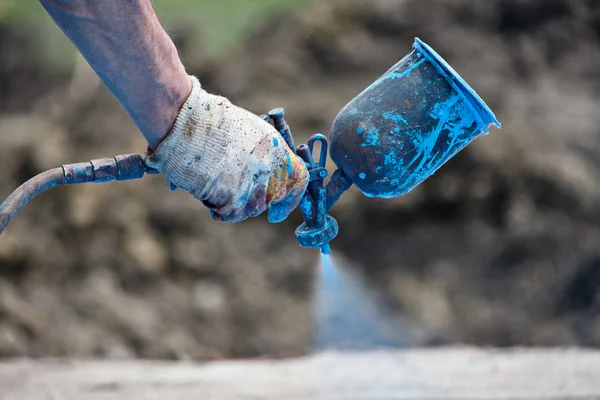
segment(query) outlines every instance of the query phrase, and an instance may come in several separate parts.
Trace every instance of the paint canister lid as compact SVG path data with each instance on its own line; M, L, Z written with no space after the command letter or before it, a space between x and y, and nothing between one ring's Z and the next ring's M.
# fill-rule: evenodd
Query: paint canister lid
M479 96L455 70L434 50L428 45L418 38L416 38L412 48L428 59L448 80L466 99L468 104L470 104L485 126L486 132L491 124L501 128L501 123L498 121L493 112Z

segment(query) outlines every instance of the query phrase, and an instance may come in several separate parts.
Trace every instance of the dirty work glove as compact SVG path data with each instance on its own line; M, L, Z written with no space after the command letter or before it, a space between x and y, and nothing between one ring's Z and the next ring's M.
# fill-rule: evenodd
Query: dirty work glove
M292 152L276 129L257 116L230 103L226 98L210 94L202 89L197 78L192 77L193 87L191 94L182 108L173 128L154 152L149 151L146 158L147 165L158 170L174 185L190 193L210 209L213 219L224 222L236 222L259 215L268 208L270 222L281 222L297 207L306 189L308 182L308 172L304 162Z

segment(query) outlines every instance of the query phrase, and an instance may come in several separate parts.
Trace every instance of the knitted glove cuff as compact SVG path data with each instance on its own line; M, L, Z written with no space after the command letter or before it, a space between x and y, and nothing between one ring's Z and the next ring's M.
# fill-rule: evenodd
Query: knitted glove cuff
M226 126L225 111L232 106L227 99L210 94L201 88L200 81L196 77L191 76L193 87L190 95L181 109L172 129L153 154L147 156L146 161L147 165L160 171L170 182L194 195L199 194L202 190L225 154L230 142L230 129Z

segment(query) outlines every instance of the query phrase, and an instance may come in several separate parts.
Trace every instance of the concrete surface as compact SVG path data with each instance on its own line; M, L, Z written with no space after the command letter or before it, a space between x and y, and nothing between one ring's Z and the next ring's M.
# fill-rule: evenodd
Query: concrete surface
M130 400L141 399L180 400L191 399L214 400L307 400L317 399L321 400L472 399L600 399L600 351L584 350L481 350L466 348L452 349L366 352L362 353L324 353L298 359L273 361L221 361L202 364L136 361L40 361L16 360L0 364L0 400Z

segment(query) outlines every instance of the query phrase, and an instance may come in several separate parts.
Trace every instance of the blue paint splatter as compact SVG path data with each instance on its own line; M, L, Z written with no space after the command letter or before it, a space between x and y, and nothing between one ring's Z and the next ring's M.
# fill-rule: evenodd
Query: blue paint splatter
M390 166L394 168L398 168L399 169L402 165L402 158L398 157L394 149L391 149L385 156L384 162L386 166Z
M288 153L287 151L287 167L281 170L280 180L284 180L285 178L285 172L289 173L288 174L288 178L292 176L293 170L292 162L289 151Z
M369 129L369 130L365 136L364 141L361 145L363 147L368 147L377 145L377 144L379 140L379 129L378 129L374 127Z
M391 72L385 75L384 74L384 79L398 79L403 78L410 75L413 71L423 64L423 63L427 60L423 59L413 65L408 69L407 70L400 73L401 72Z
M273 144L276 148L277 146L278 148L279 142L277 138L273 138Z
M198 162L201 161L202 157L201 155L196 155L192 160L188 161L187 165L189 166L193 165L194 162Z
M435 105L430 117L438 120L437 126L430 132L426 134L416 134L411 137L417 153L410 163L409 167L420 159L419 164L414 168L406 181L407 187L416 185L429 177L445 162L468 144L474 138L471 133L472 126L475 122L474 115L466 109L465 105L460 96L454 95L447 100ZM435 146L445 140L446 142L441 146ZM441 151L433 151L437 148L441 148Z
M366 174L363 172L362 171L359 175L360 179L364 179L366 178Z
M364 127L360 126L359 126L356 131L357 131L358 134L363 134L364 132Z
M310 194L305 194L302 199L300 203L299 207L305 219L313 219L314 217L313 213L312 202L310 196Z
M401 115L393 112L394 111L390 111L382 114L382 117L387 120L390 120L396 123L401 123L407 125L408 125L408 123L406 119Z

